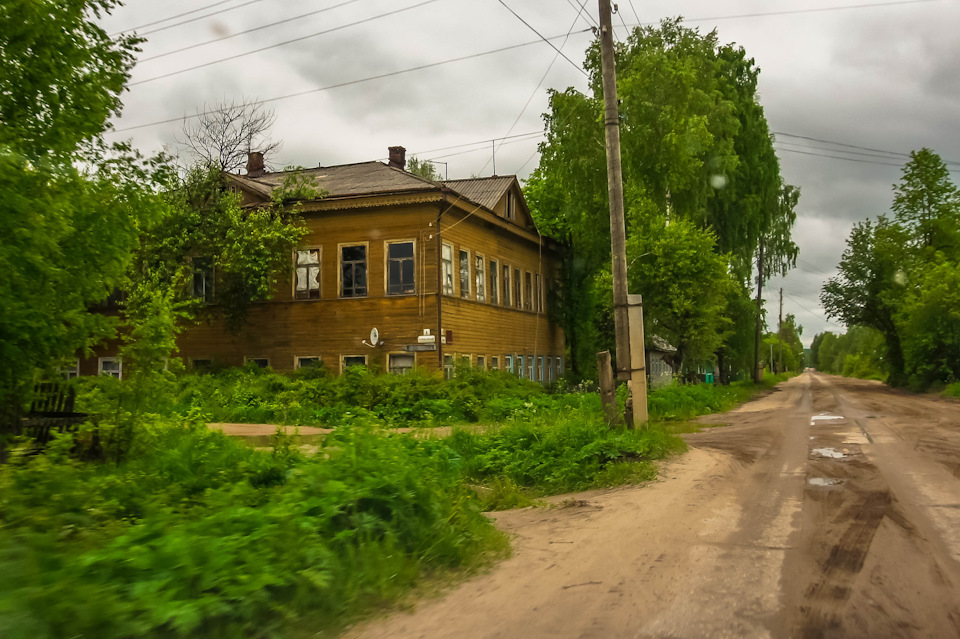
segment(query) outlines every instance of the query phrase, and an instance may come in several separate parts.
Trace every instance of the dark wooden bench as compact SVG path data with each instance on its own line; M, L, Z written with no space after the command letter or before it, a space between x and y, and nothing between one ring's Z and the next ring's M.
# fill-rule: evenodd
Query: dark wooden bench
M3 440L24 436L33 441L33 450L40 450L53 439L54 432L70 432L76 430L78 426L86 420L87 414L75 411L76 389L57 382L42 382L35 385L29 411L24 415L18 406L6 406L0 416L0 434ZM0 461L4 460L6 455L3 449L8 441L0 441Z

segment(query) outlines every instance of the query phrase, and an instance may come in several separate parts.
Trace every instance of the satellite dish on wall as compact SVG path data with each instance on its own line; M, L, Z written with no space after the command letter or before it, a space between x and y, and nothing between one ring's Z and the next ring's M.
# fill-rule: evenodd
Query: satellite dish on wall
M371 345L375 346L379 344L379 334L378 329L375 327L371 329L369 338Z

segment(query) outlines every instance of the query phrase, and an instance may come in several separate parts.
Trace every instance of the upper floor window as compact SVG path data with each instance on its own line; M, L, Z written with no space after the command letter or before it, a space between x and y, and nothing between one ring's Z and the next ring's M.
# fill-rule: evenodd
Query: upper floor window
M295 299L320 299L320 256L321 252L319 248L296 250L295 283Z
M534 310L533 305L532 276L531 272L525 272L524 277L524 309L529 311Z
M344 245L340 247L340 297L363 297L367 295L367 247L364 243L354 245Z
M469 251L462 249L459 252L459 273L460 295L461 298L469 298L471 294L470 277L470 266Z
M522 284L521 277L521 270L515 267L513 275L513 281L514 299L513 303L514 307L518 309L523 308Z
M192 257L193 275L193 296L204 302L208 303L213 301L214 289L214 268L212 259L205 257Z
M505 217L510 220L515 220L515 201L514 194L510 191L508 191L505 198Z
M490 303L495 305L498 304L498 266L496 260L489 260L489 291Z
M391 242L387 244L387 295L394 295L411 294L415 293L414 244L411 240L401 242Z
M120 379L122 378L122 361L116 357L100 357L98 360L98 374L100 375L111 376Z
M453 246L448 244L443 244L442 247L442 292L446 295L454 295L453 265Z
M502 265L502 302L504 307L511 307L511 295L510 276L511 270L508 265Z
M476 294L476 298L478 302L486 302L486 276L485 261L484 257L480 255L476 255L475 258L474 271Z
M536 292L535 299L536 307L534 310L538 312L543 312L545 306L544 301L543 281L540 273L536 274Z

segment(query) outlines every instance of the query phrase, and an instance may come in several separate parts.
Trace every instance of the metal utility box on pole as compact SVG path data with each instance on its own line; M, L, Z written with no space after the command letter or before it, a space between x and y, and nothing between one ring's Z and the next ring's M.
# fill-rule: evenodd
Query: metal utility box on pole
M599 0L601 64L604 105L604 122L610 216L612 266L617 378L623 381L629 379L633 396L633 426L645 423L647 415L645 361L642 322L642 309L637 298L637 312L640 318L639 323L631 322L628 296L624 206L620 144L620 124L618 106L611 9L611 0Z

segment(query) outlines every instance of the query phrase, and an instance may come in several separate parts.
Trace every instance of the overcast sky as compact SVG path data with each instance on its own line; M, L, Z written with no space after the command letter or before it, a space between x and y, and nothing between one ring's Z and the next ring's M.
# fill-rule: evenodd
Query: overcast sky
M175 144L182 117L230 99L268 100L277 117L271 136L283 143L275 165L330 165L386 158L388 146L403 145L410 155L446 162L437 168L452 179L494 173L491 140L496 139L495 173L525 177L537 166L547 88L587 90L585 75L540 39L533 29L551 40L574 63L581 64L597 18L597 0L559 0L503 0L531 26L527 26L498 0L132 0L102 22L109 33L134 28L147 38L111 139L129 139L145 153ZM620 0L614 23L618 39L624 39L628 27L680 15L703 32L716 28L721 41L742 45L760 68L760 97L776 141L784 178L802 189L794 237L801 249L798 268L765 288L774 319L778 289L784 287L784 313L796 314L806 346L817 332L844 329L826 320L817 296L825 279L834 274L852 223L887 212L907 152L927 146L949 161L956 182L960 169L960 0L726 0Z

